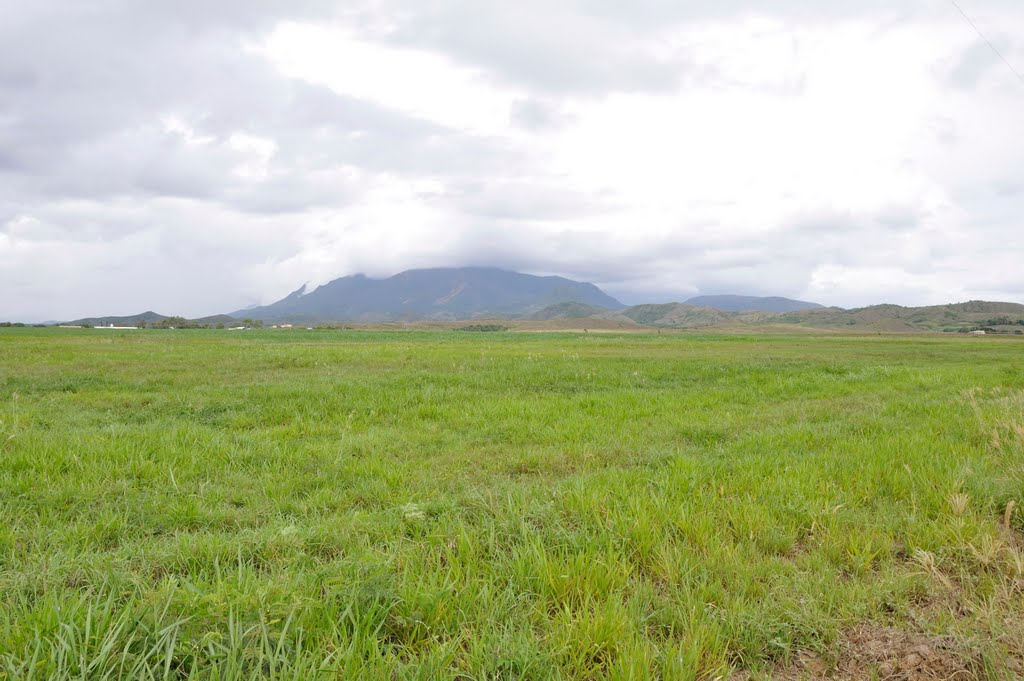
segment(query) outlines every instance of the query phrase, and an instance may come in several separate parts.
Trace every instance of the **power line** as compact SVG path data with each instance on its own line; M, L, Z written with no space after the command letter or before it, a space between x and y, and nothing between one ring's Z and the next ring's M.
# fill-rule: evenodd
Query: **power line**
M1008 60L1000 51L984 34L966 12L962 8L956 0L950 0L954 6L975 31L987 44L992 50L1020 80L1024 83L1024 77Z

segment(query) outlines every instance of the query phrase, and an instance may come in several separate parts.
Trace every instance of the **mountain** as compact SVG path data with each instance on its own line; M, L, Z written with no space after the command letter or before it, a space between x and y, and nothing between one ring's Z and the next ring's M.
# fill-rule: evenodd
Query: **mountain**
M808 309L823 308L820 304L781 297L762 297L735 295L703 295L686 300L686 304L701 307L715 308L719 310L736 312L751 311L778 312L778 313L793 312Z
M553 304L569 302L620 310L624 306L592 284L554 276L542 277L493 268L467 267L409 270L385 279L375 279L359 274L334 280L311 291L304 286L274 304L232 312L230 316L268 321L340 321L373 322L427 320L457 320L490 317L527 316Z

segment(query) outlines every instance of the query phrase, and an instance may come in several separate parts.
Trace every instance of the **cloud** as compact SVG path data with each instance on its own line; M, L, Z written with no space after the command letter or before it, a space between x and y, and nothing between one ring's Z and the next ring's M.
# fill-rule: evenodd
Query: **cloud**
M510 109L510 117L512 124L532 132L543 132L563 127L571 122L571 118L560 111L555 105L538 98L527 98L512 102Z
M542 3L535 0L497 5L442 0L438 2L417 4L401 3L397 12L394 4L385 3L394 13L395 20L378 37L394 44L443 52L462 63L486 70L502 83L535 91L555 94L624 91L673 90L680 81L687 62L663 48L654 35L634 30L626 24L603 17L573 3Z
M978 297L1020 299L1024 291L1018 264L1024 207L1024 141L1012 134L1024 114L1024 87L955 10L922 0L709 2L575 0L484 5L466 0L357 0L351 3L254 1L139 3L117 0L73 4L43 0L7 8L0 35L0 317L33 320L156 309L166 314L205 315L273 300L300 286L360 271L383 276L410 267L479 264L588 279L631 302L684 299L701 291L790 295L832 304L929 303ZM978 0L964 6L978 26L1018 68L1024 68L1024 8L1015 0Z

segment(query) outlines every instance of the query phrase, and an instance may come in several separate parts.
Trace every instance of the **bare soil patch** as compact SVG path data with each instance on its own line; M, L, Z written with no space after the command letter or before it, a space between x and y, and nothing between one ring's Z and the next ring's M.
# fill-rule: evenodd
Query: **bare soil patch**
M927 635L886 627L867 625L855 629L844 637L835 661L812 653L801 653L793 664L774 671L770 678L785 681L828 679L839 681L865 681L875 679L897 681L968 681L982 678L982 667L979 659L951 638ZM753 679L748 674L739 679Z

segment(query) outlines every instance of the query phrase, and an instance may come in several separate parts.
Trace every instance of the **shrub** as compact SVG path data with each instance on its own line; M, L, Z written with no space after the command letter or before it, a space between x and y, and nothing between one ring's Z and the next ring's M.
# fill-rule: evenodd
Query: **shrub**
M469 325L458 328L459 331L478 332L500 332L509 330L510 327L496 324L476 324L474 325Z

